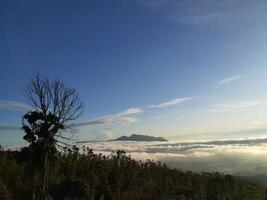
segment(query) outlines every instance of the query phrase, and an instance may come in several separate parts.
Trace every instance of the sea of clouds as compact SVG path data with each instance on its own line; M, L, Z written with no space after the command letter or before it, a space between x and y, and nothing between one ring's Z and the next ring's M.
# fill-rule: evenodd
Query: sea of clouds
M217 171L225 173L243 175L248 175L267 174L267 138L251 138L247 139L227 140L199 141L175 142L145 142L123 141L108 141L96 142L98 141L91 142L79 143L80 146L84 145L93 149L95 153L109 154L118 150L124 150L127 154L136 159L141 160L151 159L157 161L161 161L172 167L180 169L200 172L203 171Z

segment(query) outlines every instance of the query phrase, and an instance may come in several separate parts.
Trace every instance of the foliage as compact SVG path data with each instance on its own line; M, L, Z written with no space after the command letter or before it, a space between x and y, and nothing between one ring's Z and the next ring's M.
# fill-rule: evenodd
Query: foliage
M59 139L65 138L61 135L60 130L67 129L67 123L80 117L82 113L83 109L83 105L76 90L68 87L62 82L58 80L51 81L48 79L41 78L37 75L31 79L28 86L25 90L25 94L31 102L31 111L28 111L23 117L22 123L23 123L22 129L25 131L25 135L23 139L30 143L30 147L32 151L38 154L53 155L56 151L56 147L63 148L64 144ZM39 156L44 159L46 156Z
M74 199L103 200L189 200L256 200L265 199L265 187L247 180L243 180L229 175L224 175L216 172L212 173L194 173L189 171L185 172L175 169L168 168L164 163L148 160L145 162L137 161L126 155L124 151L119 151L108 156L94 154L90 148L83 147L80 152L78 148L61 153L56 154L55 158L50 158L50 163L48 173L49 179L46 199ZM36 199L36 192L42 183L42 181L39 175L43 171L33 170L33 165L28 156L28 152L24 149L20 151L0 151L0 199L14 199L23 200Z

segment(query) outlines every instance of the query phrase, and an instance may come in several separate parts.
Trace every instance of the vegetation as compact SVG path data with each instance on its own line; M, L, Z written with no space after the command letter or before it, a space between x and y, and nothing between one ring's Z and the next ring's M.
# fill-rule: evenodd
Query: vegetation
M45 196L46 199L61 199L120 200L148 200L152 199L165 200L227 200L249 200L266 199L265 194L265 189L261 186L247 180L242 180L231 176L218 173L204 173L200 174L191 172L185 172L175 169L171 169L162 163L149 160L145 162L137 161L128 156L122 151L106 156L94 154L90 148L83 147L80 154L77 147L61 153L57 152L51 160L48 169L48 187ZM41 171L35 170L30 158L28 149L25 148L20 151L0 151L0 199L28 199L37 199L39 189L42 184Z
M29 142L29 146L17 151L7 151L0 149L0 200L12 199L19 200L47 200L51 199L58 200L66 199L97 200L191 200L266 200L265 188L248 180L242 180L231 176L218 173L201 173L185 172L175 169L171 169L162 163L149 160L145 162L137 161L126 155L124 151L119 151L110 155L93 154L92 149L84 146L80 149L62 142L61 139L65 139L59 132L68 127L66 123L79 117L82 111L82 104L75 90L67 87L60 81L51 81L35 76L26 90L26 94L32 102L32 109L23 116L23 128L25 132L24 139Z

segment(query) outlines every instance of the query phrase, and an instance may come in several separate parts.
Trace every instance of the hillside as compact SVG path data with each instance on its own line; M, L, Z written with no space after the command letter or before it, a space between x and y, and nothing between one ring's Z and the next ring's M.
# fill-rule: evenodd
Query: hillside
M132 134L131 136L122 136L114 140L115 141L168 141L168 140L162 137L157 137L145 135Z
M48 179L48 192L45 199L72 199L81 200L85 199L96 200L200 200L262 200L266 199L264 187L249 180L239 178L214 172L210 173L194 173L189 171L185 172L175 169L168 168L164 163L156 162L149 160L145 162L137 161L129 157L122 150L108 156L94 154L91 149L83 147L83 154L78 154L78 149L74 149L63 154L58 154L50 159ZM13 199L18 200L27 200L34 199L34 195L39 189L41 184L40 179L42 173L32 161L33 155L29 157L29 153L26 148L21 151L0 151L0 199L3 200Z

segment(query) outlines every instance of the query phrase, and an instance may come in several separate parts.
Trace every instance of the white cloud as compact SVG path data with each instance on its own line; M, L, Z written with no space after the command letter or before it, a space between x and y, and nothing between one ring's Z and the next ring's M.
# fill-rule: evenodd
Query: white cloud
M171 107L185 103L193 99L193 97L186 97L184 98L177 98L170 101L160 103L160 104L151 105L148 107L153 108L164 108Z
M138 114L142 112L142 110L138 108L130 108L126 110L119 113L108 115L94 119L87 121L89 122L81 123L73 126L77 126L94 125L99 125L117 123L130 123L135 122L137 121L136 114Z
M234 81L238 80L244 77L244 75L236 75L238 76L234 76L228 77L222 80L218 83L219 86L230 83Z
M261 100L247 101L240 101L228 103L222 104L215 104L210 107L209 111L214 112L233 112L237 111L241 109L252 108L262 106L260 107L267 106L267 100L265 99L259 99Z
M104 140L108 140L113 139L114 135L114 134L111 129L105 129L101 130L103 131L103 136L102 136Z
M22 111L28 111L32 109L32 107L26 104L14 101L2 100L0 100L0 110L7 110Z
M142 111L142 110L138 108L130 108L117 114L115 115L120 116L125 116L141 113Z

